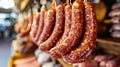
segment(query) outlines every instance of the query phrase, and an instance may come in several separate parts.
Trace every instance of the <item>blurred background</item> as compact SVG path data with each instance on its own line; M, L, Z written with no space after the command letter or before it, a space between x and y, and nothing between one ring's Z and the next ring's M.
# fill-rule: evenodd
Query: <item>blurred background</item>
M9 59L15 55L13 54L16 48L13 45L12 47L14 40L20 41L25 39L23 39L18 37L18 33L16 33L15 28L17 29L17 27L15 27L15 24L19 22L19 20L24 19L30 15L36 12L39 12L41 8L41 7L44 3L45 5L49 10L52 0L0 0L0 67L8 67L9 63L10 65ZM97 43L97 48L99 49L103 49L103 52L114 55L120 56L120 0L87 0L90 1L92 3L95 8L96 12L98 27L98 31L96 43ZM63 3L66 1L62 0L56 0L59 4L59 2ZM24 54L24 52L21 52L22 50L21 48L20 52L21 54ZM20 47L19 45L18 49L22 47ZM31 51L35 53L35 49L34 51ZM27 54L27 52L25 52L25 54ZM31 52L27 51L29 52L28 53L31 53ZM18 26L20 26L19 23ZM110 46L110 48L107 47ZM23 51L25 49L24 47ZM26 37L28 36L27 34ZM17 43L20 44L22 43ZM37 51L37 48L36 49Z
M8 58L10 55L11 48L10 50L11 46L11 43L12 41L15 37L15 33L13 27L14 29L14 25L16 22L17 14L13 11L14 5L14 1L12 0L0 0L0 67L7 67L8 62Z

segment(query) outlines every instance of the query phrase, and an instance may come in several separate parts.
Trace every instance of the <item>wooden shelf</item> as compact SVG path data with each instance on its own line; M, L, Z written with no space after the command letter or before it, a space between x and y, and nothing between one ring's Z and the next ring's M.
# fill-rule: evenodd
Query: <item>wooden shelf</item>
M97 41L97 46L104 49L104 51L111 54L120 55L120 38L98 38Z

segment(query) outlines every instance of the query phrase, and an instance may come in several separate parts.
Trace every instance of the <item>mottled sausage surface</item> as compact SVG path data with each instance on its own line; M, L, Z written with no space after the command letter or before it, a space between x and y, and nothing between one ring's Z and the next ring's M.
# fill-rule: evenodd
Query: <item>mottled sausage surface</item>
M47 51L51 49L56 43L60 38L63 32L64 28L64 5L61 4L57 6L56 9L56 21L54 29L52 33L48 39L44 42L40 44L39 45L39 49L43 51Z
M71 28L69 33L67 37L65 38L63 39L65 40L61 40L63 41L59 44L55 46L57 47L56 50L60 55L63 55L69 52L70 50L71 52L71 49L75 47L77 45L82 33L83 25L84 17L83 19L84 11L83 13L84 9L84 6L82 0L80 1L82 2L78 1L80 2L76 1L74 2L72 6L72 17Z
M35 37L34 40L36 44L43 30L44 24L44 18L46 10L47 9L43 8L41 10L40 19L37 32Z
M59 45L68 35L70 31L71 25L71 20L72 10L72 6L73 5L69 4L65 6L65 23L64 32L62 36L59 40L56 45ZM54 47L50 50L49 49L49 53L53 58L57 58L61 57L56 51L57 47L56 46Z
M58 45L64 41L64 40L69 34L71 28L71 24L72 18L71 20L72 12L72 5L70 4L68 5L66 5L65 8L65 23L64 32L62 36L58 42L57 41L57 45Z
M81 43L80 44L80 45L69 53L63 56L63 58L66 62L71 63L79 63L83 61L89 56L91 51L92 51L94 44L95 46L97 28L97 24L95 23L97 23L96 18L95 11L93 7L90 2L86 2L84 3L85 7L85 29L84 36Z
M45 20L43 30L39 38L38 43L39 44L43 43L44 41L48 39L48 38L52 32L54 28L55 22L55 16L56 12L55 14L55 9L50 9L52 10L49 10L46 12L45 13L46 16L43 18L45 18L44 22Z
M33 18L33 22L31 28L30 35L33 42L35 42L34 39L37 32L40 19L40 11L38 14L37 12Z

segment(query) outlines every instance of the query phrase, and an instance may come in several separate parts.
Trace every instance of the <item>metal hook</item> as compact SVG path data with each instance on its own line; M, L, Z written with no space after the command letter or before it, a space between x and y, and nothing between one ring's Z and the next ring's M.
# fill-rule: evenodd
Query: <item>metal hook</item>
M71 4L71 0L66 0L67 5L68 4Z
M44 8L45 8L46 2L48 1L44 0L41 0L40 2L42 5L41 9Z
M56 0L53 0L56 8L57 4Z
M87 0L84 0L84 2L87 2Z
M69 4L71 4L71 0L69 0Z
M56 7L59 3L60 5L61 0L53 0L55 4Z

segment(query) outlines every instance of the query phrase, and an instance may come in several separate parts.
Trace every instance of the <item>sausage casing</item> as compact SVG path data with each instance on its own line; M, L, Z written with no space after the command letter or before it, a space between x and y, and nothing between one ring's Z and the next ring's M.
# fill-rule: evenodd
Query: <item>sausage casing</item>
M40 19L37 32L35 37L34 40L36 44L38 40L40 35L41 35L42 31L43 31L44 23L44 18L46 10L45 8L42 8L40 16ZM37 43L37 45L38 45L38 44Z
M47 51L51 49L56 43L60 38L63 32L64 28L64 5L61 4L57 6L56 9L56 21L54 29L52 33L48 39L44 42L39 45L39 48L43 51Z
M63 56L64 60L69 63L79 63L85 60L90 54L89 52L91 52L94 46L96 41L96 37L97 33L96 34L97 30L97 23L96 18L95 11L93 7L90 2L86 2L84 3L85 7L85 30L83 39L79 46L73 50L69 53Z
M83 25L83 23L84 19L83 21L84 17L83 19L84 11L83 13L84 7L82 0L81 2L75 1L72 6L72 17L71 28L69 34L62 42L63 43L61 43L57 45L57 49L56 49L59 54L62 55L63 55L69 52L69 50L70 52L72 48L76 47L76 45L77 45L82 33Z
M69 4L65 6L65 23L64 32L62 36L57 43L55 47L53 47L50 51L49 49L49 53L53 58L57 58L62 57L56 52L57 46L58 45L68 36L68 35L70 31L71 25L71 20L72 10L72 6L73 5Z
M40 19L40 13L36 13L34 17L33 18L33 22L31 28L30 35L33 42L35 42L34 39L37 32Z
M50 9L52 10L48 10L46 13L46 17L43 18L45 18L44 27L42 32L39 38L38 43L39 44L43 43L44 41L48 39L48 38L52 32L54 28L55 22L55 14L56 14L54 9Z

